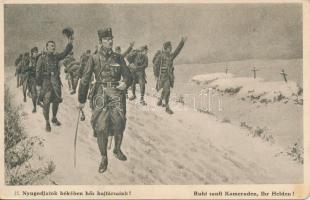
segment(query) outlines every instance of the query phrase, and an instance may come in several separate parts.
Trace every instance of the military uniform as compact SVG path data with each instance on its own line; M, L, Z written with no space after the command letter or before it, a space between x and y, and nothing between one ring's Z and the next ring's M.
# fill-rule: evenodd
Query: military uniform
M145 105L144 99L145 89L145 84L147 83L146 79L146 75L145 70L147 68L148 64L148 59L147 55L144 54L140 51L147 50L147 46L144 46L142 49L137 51L133 52L133 55L128 55L128 61L130 62L129 67L132 74L133 80L133 82L131 86L133 96L129 99L132 100L136 98L136 93L135 95L136 89L136 84L138 83L140 87L141 97L140 102Z
M102 47L97 53L90 56L85 66L83 74L80 82L79 89L78 100L83 105L86 101L90 83L93 73L96 81L88 96L91 105L92 111L91 124L98 143L99 149L101 153L102 159L99 169L100 174L106 170L108 162L107 157L107 145L109 133L114 135L115 141L114 155L121 160L126 160L126 156L121 151L121 145L126 123L126 104L125 91L117 88L121 79L128 86L131 84L132 80L129 70L124 60L120 55L115 53L110 49ZM108 29L98 31L99 39L103 37L112 37L112 32L110 28Z
M20 66L21 61L22 63L23 56L21 53L19 56L15 61L15 65L16 69L15 74L17 81L17 87L21 86L20 85L20 69L21 71Z
M73 92L72 90L71 94L75 94L79 79L81 75L80 64L80 62L78 62L74 61L76 62L71 62L66 69L66 71L69 75L71 83L72 88Z
M28 75L29 71L30 57L28 52L24 54L22 62L20 64L20 80L21 84L23 87L22 86L23 95L24 99L23 97L24 102L26 102L26 96L28 84Z
M59 62L65 58L73 48L72 44L68 43L65 49L62 53L48 53L39 57L37 64L37 68L36 75L37 83L41 88L41 94L43 98L43 114L47 124L47 131L50 131L49 116L50 105L52 102L52 109L53 115L52 122L56 124L56 125L60 125L56 117L59 104L62 102L61 91L62 82L61 84Z
M183 38L173 53L166 52L162 51L157 53L154 58L153 60L154 66L154 74L157 80L156 89L158 90L163 89L161 95L161 96L158 102L158 106L162 104L162 100L165 100L166 111L170 114L172 114L173 113L169 106L170 90L170 88L173 88L174 84L174 68L173 64L174 60L180 52L184 45L184 41ZM171 47L171 43L167 41L164 45L164 49L165 48Z
M31 55L29 65L28 71L27 86L27 87L32 99L33 105L33 111L31 112L36 112L37 97L36 78L36 66L38 58L38 56L34 56L33 53L34 52L38 52L38 50L36 47L31 50L32 57Z
M69 91L70 89L71 91L72 85L71 80L70 73L67 72L67 67L68 69L69 64L75 61L75 58L73 56L73 52L69 52L71 53L64 59L62 63L64 66L64 71L66 75L65 78L68 82Z

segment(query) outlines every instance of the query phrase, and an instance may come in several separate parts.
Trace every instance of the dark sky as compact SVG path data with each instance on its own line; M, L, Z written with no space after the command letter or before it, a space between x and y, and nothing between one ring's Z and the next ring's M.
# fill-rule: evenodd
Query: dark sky
M188 36L188 41L177 61L179 63L207 63L247 59L279 59L302 58L302 4L202 4L198 5L188 4L110 4L79 4L58 4L38 5L5 5L4 16L5 24L5 64L11 64L17 54L27 51L33 46L37 46L42 50L47 40L55 40L58 52L64 48L65 42L61 32L64 27L71 26L75 32L74 50L77 57L87 49L93 50L97 42L97 30L108 26L112 26L114 37L114 46L120 45L124 51L132 40L136 41L136 46L147 44L150 50L150 59L156 50L161 48L163 42L170 40L175 48L182 35Z

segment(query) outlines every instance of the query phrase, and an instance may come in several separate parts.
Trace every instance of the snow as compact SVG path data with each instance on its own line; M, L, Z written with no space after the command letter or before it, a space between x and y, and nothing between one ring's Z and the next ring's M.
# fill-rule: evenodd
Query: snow
M51 134L44 131L45 125L41 109L35 114L31 113L32 107L30 99L24 105L24 110L28 115L24 122L28 134L32 136L39 136L45 139L45 150L56 165L55 171L49 178L48 184L56 183L61 185L88 184L104 185L115 184L127 185L132 184L172 184L176 185L203 184L209 184L282 183L302 183L303 166L293 162L286 157L274 156L283 149L276 145L271 145L258 139L247 136L247 130L232 124L219 122L215 117L197 112L192 109L176 110L174 115L169 115L160 107L150 108L157 100L149 95L146 99L148 109L137 109L135 102L128 102L127 123L122 148L129 159L125 162L119 161L113 155L112 151L108 152L109 162L108 170L102 175L98 173L100 155L96 140L93 136L90 123L91 113L87 105L85 109L86 121L79 123L77 147L77 167L73 168L73 145L75 128L78 112L74 103L77 99L77 95L70 95L65 82L63 90L64 102L60 105L58 117L63 125L58 127L53 126ZM7 83L15 95L16 104L22 104L21 88L16 89L13 71L6 71Z
M222 73L212 73L208 74L198 75L191 79L200 83L204 83L206 86L214 88L222 92L232 94L237 94L238 98L246 99L263 102L274 102L281 101L286 102L289 100L293 101L298 102L302 101L302 89L296 82L290 81L287 82L283 81L265 81L262 78L258 77L255 79L251 77L235 77L234 78L232 74L229 78L218 75Z
M192 81L197 83L198 84L208 84L218 79L228 79L233 77L233 74L229 73L225 74L227 73L213 73L211 74L205 74L197 75L192 78Z

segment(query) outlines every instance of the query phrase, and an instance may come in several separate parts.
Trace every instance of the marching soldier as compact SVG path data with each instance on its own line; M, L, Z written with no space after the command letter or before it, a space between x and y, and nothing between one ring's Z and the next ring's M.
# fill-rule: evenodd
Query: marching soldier
M73 51L71 51L68 56L64 59L62 63L64 66L64 71L66 75L65 78L68 82L69 91L70 89L71 91L72 87L71 78L69 73L66 71L68 67L71 62L75 61L75 59L73 55Z
M30 92L33 104L33 108L32 112L34 113L36 112L37 96L36 79L36 66L39 54L38 53L38 49L39 48L35 47L31 49L31 54L28 71L28 76L27 80L28 80L27 86L29 91Z
M30 57L29 52L25 52L22 61L20 64L20 71L21 85L24 87L22 88L23 94L23 101L26 102L26 97L28 82L28 73L30 61Z
M23 58L23 54L20 54L18 58L16 58L15 62L16 72L15 70L15 75L17 79L17 89L20 85L20 63L21 63Z
M62 53L55 53L56 46L54 41L48 41L46 44L46 48L47 52L46 55L40 57L38 61L37 66L36 76L38 85L41 87L41 94L43 98L43 114L46 121L46 131L50 133L51 129L49 118L50 104L52 104L52 111L53 117L51 122L57 126L61 125L57 118L57 114L59 105L62 101L61 92L61 86L60 71L58 63L66 57L73 48L72 41L73 43L73 30L70 28L67 29L68 34L66 34L68 41L67 45L65 49Z
M158 101L157 105L160 106L162 105L162 100L166 101L165 102L166 112L169 114L173 114L173 112L169 106L170 90L170 88L173 88L174 84L174 71L173 62L182 49L187 38L183 36L179 44L173 53L171 53L172 49L172 46L170 41L164 43L163 46L163 50L158 52L155 56L153 60L154 68L154 74L157 80L156 89L158 91L163 88L161 95L161 96Z
M98 34L101 45L96 54L91 55L87 62L80 82L79 89L78 99L80 103L80 110L85 106L85 104L92 75L94 73L96 81L88 96L92 110L91 124L94 132L94 136L97 137L98 146L102 157L99 167L99 173L105 172L108 166L107 149L108 138L109 134L114 135L115 143L113 152L116 158L123 161L128 160L121 150L121 145L126 124L126 104L125 91L131 84L132 80L130 72L123 58L112 50L113 44L112 28L107 28L103 30L98 30Z
M80 62L74 61L70 63L69 63L65 70L66 73L68 73L70 78L72 90L70 94L72 95L76 93L76 89L78 84L78 81L81 75Z
M139 51L135 51L130 55L128 55L129 67L132 74L133 80L133 82L131 86L132 90L132 95L134 95L128 99L133 101L136 97L135 90L136 92L136 83L139 83L141 95L140 102L142 105L146 105L144 98L145 91L146 77L145 69L147 68L148 64L148 56L147 58L148 47L146 46L142 46Z

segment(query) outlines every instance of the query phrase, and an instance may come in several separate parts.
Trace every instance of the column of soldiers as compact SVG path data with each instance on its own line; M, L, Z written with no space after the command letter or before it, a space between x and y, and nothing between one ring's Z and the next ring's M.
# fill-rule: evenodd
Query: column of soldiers
M52 117L51 122L58 127L62 124L57 117L59 105L62 101L60 72L61 60L70 83L71 94L78 92L78 100L79 104L78 108L81 112L88 100L92 111L91 122L94 137L96 137L101 156L101 160L99 166L99 173L103 173L107 170L108 162L107 152L108 144L108 138L113 135L115 143L113 153L116 158L122 161L127 161L127 156L121 151L121 146L123 139L123 135L126 125L126 97L127 91L131 86L132 96L128 99L133 101L136 97L136 84L138 83L140 87L140 104L146 105L144 97L145 93L146 75L145 70L148 65L148 46L143 46L138 49L133 50L134 42L130 43L129 48L123 53L121 53L121 48L117 46L113 52L113 36L111 28L107 28L98 30L98 35L99 43L92 55L89 49L81 55L79 62L74 59L73 54L73 30L69 30L72 34L67 35L67 44L63 52L56 53L56 46L54 41L48 41L46 44L46 52L39 54L37 48L31 49L31 55L28 53L19 56L15 63L17 67L16 72L17 82L17 86L23 85L23 95L28 88L32 99L34 108L32 112L36 112L36 102L43 107L43 115L46 122L46 131L51 132L50 117L50 106L52 103ZM159 106L164 105L167 113L172 114L173 112L169 106L170 90L174 84L174 74L173 61L180 52L187 38L182 39L175 51L173 53L171 42L165 42L162 49L156 53L153 59L153 70L157 81L156 86L157 92L162 88L162 92L157 104ZM24 102L27 98L24 94Z

